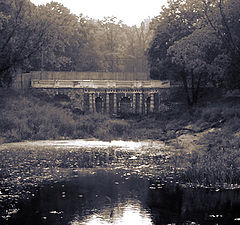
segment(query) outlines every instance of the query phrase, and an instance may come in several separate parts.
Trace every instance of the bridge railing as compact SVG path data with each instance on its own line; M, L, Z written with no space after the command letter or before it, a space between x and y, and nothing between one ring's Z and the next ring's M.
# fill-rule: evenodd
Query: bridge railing
M170 86L170 81L149 80L147 81L124 81L104 80L36 80L36 79L31 81L31 87L36 88L94 88L92 89L99 88L169 88Z
M51 80L148 80L150 79L149 74L150 73L144 72L89 72L91 71L85 72L80 72L74 71L73 72L65 71L67 72L61 71L32 71L31 74L32 79Z

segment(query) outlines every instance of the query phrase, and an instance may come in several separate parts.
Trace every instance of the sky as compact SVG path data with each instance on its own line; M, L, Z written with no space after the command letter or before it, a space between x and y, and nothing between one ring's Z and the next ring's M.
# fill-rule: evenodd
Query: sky
M144 19L152 18L160 13L162 6L166 4L168 0L53 0L62 4L66 7L73 13L77 15L81 13L85 16L95 19L103 19L104 16L115 16L124 23L130 26L136 25L139 26ZM36 5L46 4L47 2L51 2L51 0L30 0Z

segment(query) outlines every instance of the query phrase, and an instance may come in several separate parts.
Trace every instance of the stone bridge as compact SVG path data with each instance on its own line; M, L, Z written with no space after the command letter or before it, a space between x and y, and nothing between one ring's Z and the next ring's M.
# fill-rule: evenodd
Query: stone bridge
M166 102L170 85L170 81L162 81L144 80L140 81L112 80L31 80L31 87L46 93L51 97L56 98L69 99L73 107L85 112L92 112L114 114L128 113L139 114L143 114L156 113L160 111L165 107L164 102Z

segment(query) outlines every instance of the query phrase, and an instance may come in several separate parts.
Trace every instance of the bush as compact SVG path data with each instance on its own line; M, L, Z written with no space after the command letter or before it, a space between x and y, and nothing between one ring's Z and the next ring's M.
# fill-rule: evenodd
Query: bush
M222 184L226 183L231 184L240 182L239 177L240 176L239 169L240 162L239 159L240 156L238 151L235 150L233 151L226 150L225 148L220 148L216 151L206 152L192 154L189 160L189 165L186 171L185 177L192 182L210 185Z
M120 137L126 139L128 138L128 135L130 127L129 123L127 121L121 120L105 119L107 120L103 120L101 124L99 124L98 128L97 126L94 132L94 137L101 139L108 140L120 138Z
M39 104L39 101L33 100L28 99L24 97L19 97L5 103L4 110L1 111L1 117L0 122L1 126L0 131L4 137L10 141L17 141L29 139L37 139L56 138L60 136L70 136L73 132L72 127L75 123L67 111L61 110L58 108L54 107L48 103L43 103Z
M127 124L129 123L123 120L108 120L102 125L105 126L106 126L110 132L114 137L122 136L127 134L130 128L129 124Z

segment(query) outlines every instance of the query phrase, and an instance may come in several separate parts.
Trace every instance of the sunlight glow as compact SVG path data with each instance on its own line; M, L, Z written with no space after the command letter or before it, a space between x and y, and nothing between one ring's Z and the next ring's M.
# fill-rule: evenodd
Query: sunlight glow
M73 225L108 225L112 224L119 225L135 225L133 224L142 225L152 225L153 223L150 215L147 211L143 210L138 202L129 202L122 206L117 206L117 207L113 209L113 218L109 217L110 212L110 208L104 210L96 214L90 215L84 220L82 221L77 219L72 221L70 224Z
M65 7L69 8L71 12L77 15L82 14L90 18L97 19L103 19L103 17L114 16L121 20L126 24L130 26L135 25L139 26L145 19L153 18L155 16L159 15L160 12L163 5L167 4L167 0L150 0L146 1L140 0L130 0L132 1L126 0L117 1L109 0L70 0L72 1L66 0L56 0L57 2L62 3ZM45 4L52 1L50 0L32 0L30 1L37 5Z
M16 143L7 143L0 146L0 149L9 146L27 147L25 146L32 147L45 147L62 148L66 149L73 148L100 148L105 149L110 147L114 147L115 149L122 150L133 150L131 151L138 150L136 151L145 150L149 150L150 148L159 149L164 148L166 147L164 143L160 141L124 141L120 140L106 141L102 141L95 139L77 139L73 140L57 140L35 141L28 141Z

